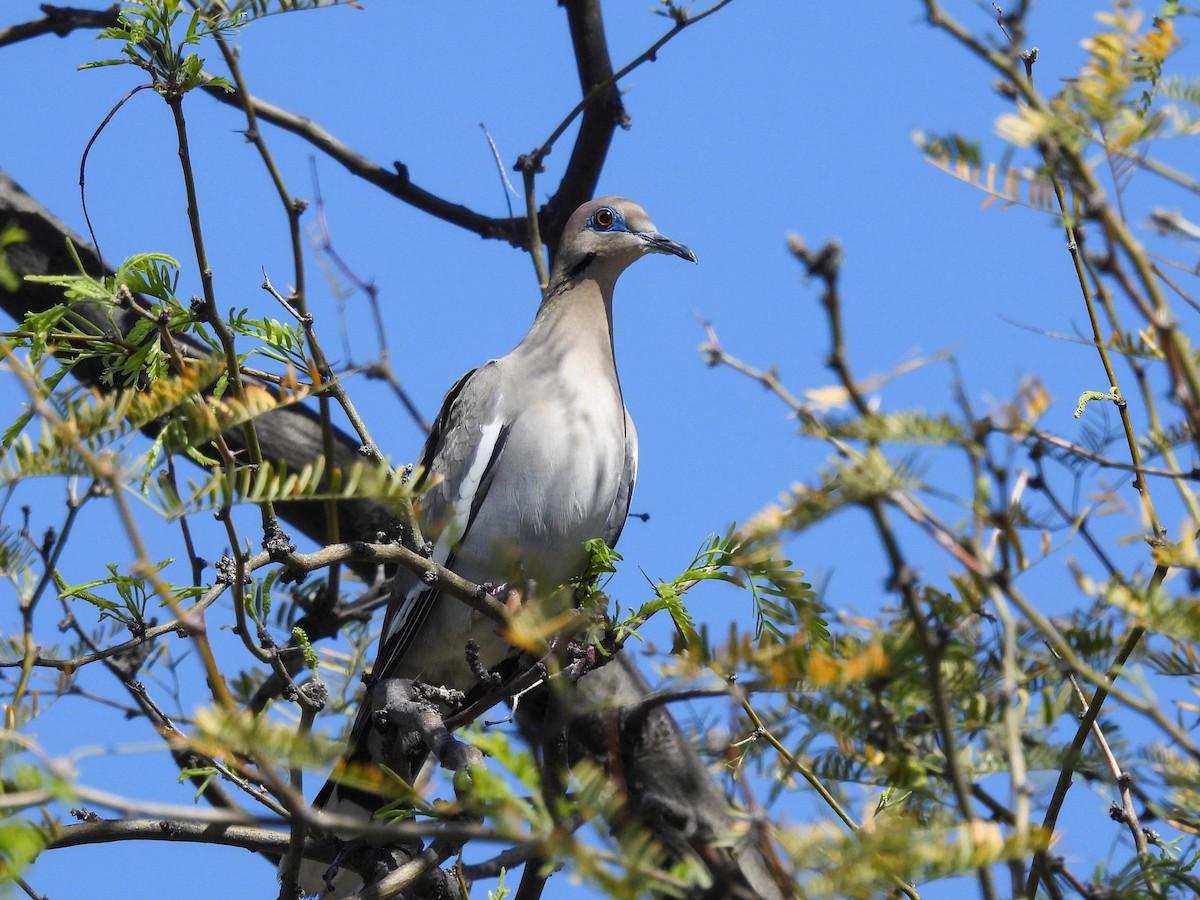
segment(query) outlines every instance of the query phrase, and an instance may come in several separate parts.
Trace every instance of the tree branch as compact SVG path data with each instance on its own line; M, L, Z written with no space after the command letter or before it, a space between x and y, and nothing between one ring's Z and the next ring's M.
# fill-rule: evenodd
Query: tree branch
M64 37L74 30L81 28L95 29L110 27L116 24L120 9L119 4L114 4L106 10L100 10L53 6L49 4L41 4L40 9L46 14L43 18L0 29L0 47L48 34Z
M745 815L728 799L666 710L659 708L640 718L639 726L619 733L619 745L613 746L610 723L624 718L627 710L640 710L650 688L623 651L613 663L583 676L569 709L556 709L534 723L550 738L569 725L572 756L592 758L600 766L614 765L621 774L632 810L674 856L699 858L713 871L715 883L729 887L728 897L782 897L753 847L738 852L723 846L722 839ZM0 223L15 223L29 235L29 239L6 250L17 275L73 272L74 264L66 250L66 240L72 239L88 271L102 271L102 263L94 251L28 195L0 169ZM285 462L295 472L323 453L320 418L302 405L292 404L256 420L264 459ZM344 540L374 542L379 533L396 534L396 519L384 506L365 501L352 500L339 503L339 520ZM26 311L44 309L62 301L58 288L24 281L16 294L0 291L0 307L19 321ZM319 501L278 504L279 516L314 540L322 543L326 529L324 509ZM340 430L335 436L337 457L346 466L360 458L357 441ZM79 365L78 377L100 391L112 390L100 382L98 365ZM329 621L319 616L308 636L336 633L340 619ZM112 328L104 318L110 310L83 310ZM533 715L538 704L526 702L519 709ZM368 578L378 569L369 563L363 571Z

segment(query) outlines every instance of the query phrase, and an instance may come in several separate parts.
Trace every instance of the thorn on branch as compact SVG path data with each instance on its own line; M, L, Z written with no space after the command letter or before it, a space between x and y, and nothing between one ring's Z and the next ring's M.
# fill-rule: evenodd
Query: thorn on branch
M313 316L308 313L302 313L286 298L275 289L264 266L263 268L263 280L260 287L274 298L289 314L307 328L313 324Z

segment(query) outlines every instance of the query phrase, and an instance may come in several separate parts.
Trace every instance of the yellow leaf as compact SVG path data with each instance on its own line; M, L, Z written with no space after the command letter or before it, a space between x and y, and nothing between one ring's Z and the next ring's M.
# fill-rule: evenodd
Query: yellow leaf
M849 400L849 392L841 385L829 385L824 387L816 388L805 391L804 395L810 405L820 412L824 412L845 407Z
M1024 419L1031 423L1037 421L1049 406L1051 402L1051 397L1039 380L1035 378L1028 378L1021 386L1019 394Z

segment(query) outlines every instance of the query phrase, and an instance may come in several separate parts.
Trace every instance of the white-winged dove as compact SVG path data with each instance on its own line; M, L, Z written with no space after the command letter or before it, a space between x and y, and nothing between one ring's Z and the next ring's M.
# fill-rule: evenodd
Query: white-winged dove
M637 468L637 435L623 401L613 352L612 303L615 281L632 262L649 253L671 254L696 262L692 250L661 235L639 205L617 196L587 202L573 213L564 229L544 297L528 335L509 353L465 374L448 392L420 457L421 478L436 478L420 502L426 539L434 541L433 560L475 583L506 583L551 589L579 575L587 560L583 542L598 537L615 546L627 516ZM476 643L482 668L490 669L515 653L494 626L461 602L403 571L396 579L372 673L375 678L408 678L467 692L479 682L467 660L467 643ZM369 792L330 781L317 797L316 806L368 820L384 800ZM347 762L379 762L379 739L366 703L354 725ZM306 863L301 881L306 890L319 890L321 867Z

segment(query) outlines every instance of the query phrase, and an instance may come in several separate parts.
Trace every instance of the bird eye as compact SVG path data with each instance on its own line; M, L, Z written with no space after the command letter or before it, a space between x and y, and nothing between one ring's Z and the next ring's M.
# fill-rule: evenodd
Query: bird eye
M612 209L604 207L596 211L593 217L593 222L598 226L602 228L610 228L614 223L615 217Z

